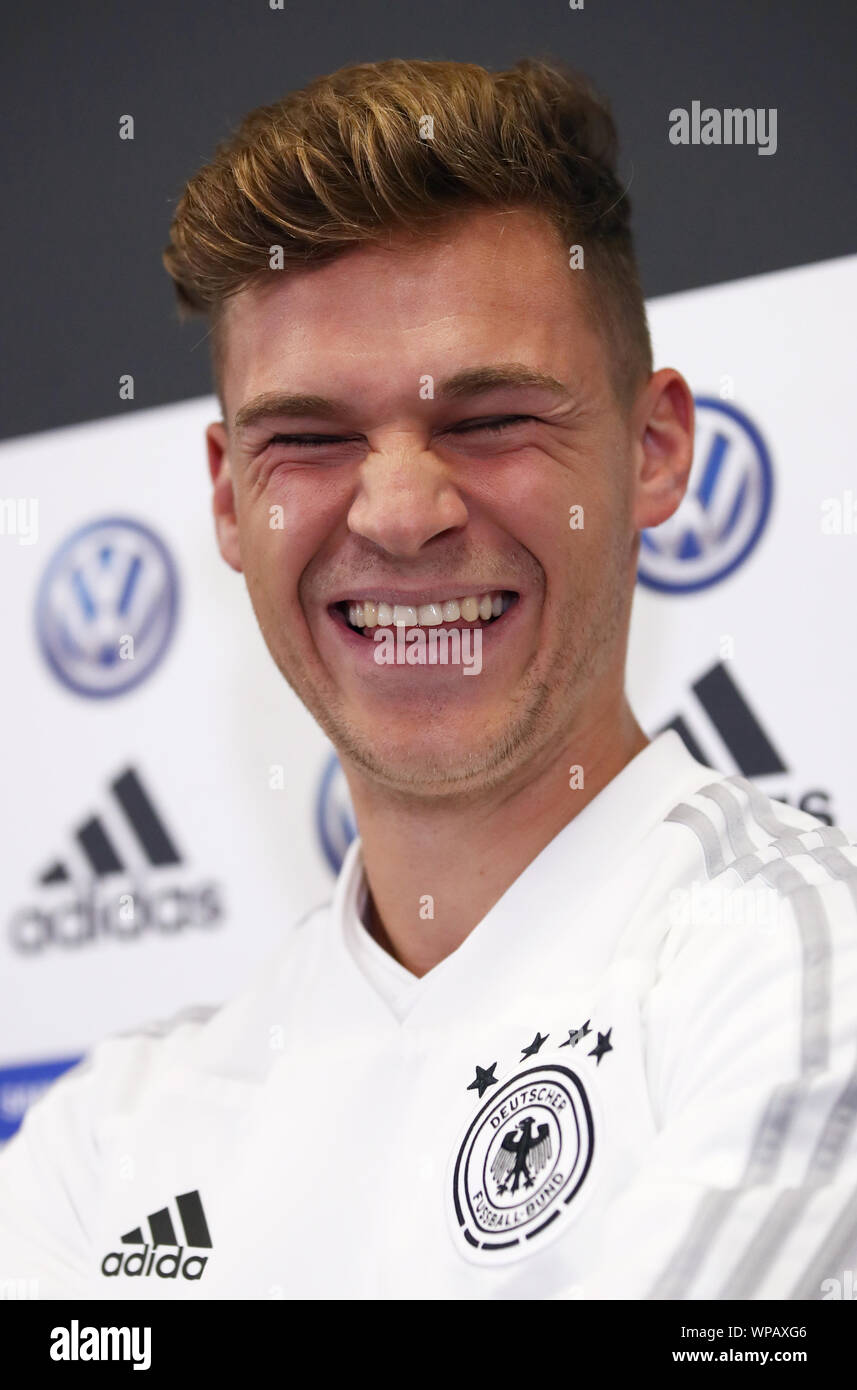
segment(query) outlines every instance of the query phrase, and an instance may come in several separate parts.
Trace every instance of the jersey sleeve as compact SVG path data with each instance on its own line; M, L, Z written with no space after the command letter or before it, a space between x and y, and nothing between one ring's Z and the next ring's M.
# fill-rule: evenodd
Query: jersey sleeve
M88 1220L96 1195L98 1159L93 1122L93 1102L101 1068L96 1055L90 1055L55 1082L40 1099L29 1108L17 1133L0 1151L0 1289L5 1297L51 1299L80 1297L84 1292L89 1251Z
M857 1264L857 928L854 887L857 874L846 867L838 883L791 882L787 892L733 894L730 911L684 937L651 992L646 1011L651 1046L647 1056L648 1086L658 1128L642 1166L606 1212L599 1255L586 1279L563 1296L605 1299L817 1299L835 1296Z
M213 1007L193 1007L162 1021L153 1021L132 1032L108 1037L95 1045L82 1061L61 1076L27 1111L19 1131L0 1151L0 1298L64 1299L87 1296L93 1268L91 1242L96 1216L103 1194L99 1137L104 1123L119 1111L133 1107L143 1086L170 1060L164 1052L164 1039L175 1038L212 1014Z

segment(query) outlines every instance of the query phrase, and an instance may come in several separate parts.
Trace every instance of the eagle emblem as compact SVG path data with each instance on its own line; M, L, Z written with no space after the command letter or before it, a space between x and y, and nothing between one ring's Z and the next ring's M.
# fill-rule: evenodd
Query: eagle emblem
M594 1150L594 1123L590 1098L578 1073L563 1060L542 1059L520 1070L503 1082L492 1075L494 1068L476 1070L482 1106L468 1122L450 1162L448 1214L458 1249L465 1258L476 1263L506 1264L557 1239L581 1204L577 1195L589 1172Z
M533 1187L535 1178L550 1161L552 1154L549 1124L541 1123L534 1135L535 1118L527 1116L512 1130L505 1135L491 1166L491 1172L497 1186L498 1193L517 1192L522 1180L525 1188Z

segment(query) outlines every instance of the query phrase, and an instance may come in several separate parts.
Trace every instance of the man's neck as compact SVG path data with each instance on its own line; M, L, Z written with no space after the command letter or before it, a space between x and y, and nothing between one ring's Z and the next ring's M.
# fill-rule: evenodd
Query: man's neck
M427 807L415 799L403 805L356 776L349 779L357 814L368 886L367 925L375 939L412 973L420 977L454 951L543 848L649 743L623 697L620 708L570 737L562 754L554 748L536 773L512 790L502 788L477 803ZM583 768L585 786L572 789L568 772L572 764Z

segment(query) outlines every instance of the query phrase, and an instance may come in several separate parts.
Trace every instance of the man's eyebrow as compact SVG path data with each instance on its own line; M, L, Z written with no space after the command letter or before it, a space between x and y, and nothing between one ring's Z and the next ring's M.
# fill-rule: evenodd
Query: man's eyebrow
M571 394L564 385L552 376L522 364L510 363L465 369L444 380L437 389L437 396L446 399L454 399L466 396L474 396L505 387L538 387L567 398Z
M346 413L347 408L344 403L313 394L268 393L253 398L240 407L235 416L234 424L235 430L249 427L266 419L278 416L300 417L309 415L330 419L336 418Z
M477 396L497 389L535 387L545 389L558 396L569 397L570 393L556 378L522 364L512 363L463 369L441 382L437 390L438 398L450 400ZM314 394L273 392L254 397L238 409L233 428L240 430L277 416L293 417L312 416L331 420L340 418L349 412L346 403Z

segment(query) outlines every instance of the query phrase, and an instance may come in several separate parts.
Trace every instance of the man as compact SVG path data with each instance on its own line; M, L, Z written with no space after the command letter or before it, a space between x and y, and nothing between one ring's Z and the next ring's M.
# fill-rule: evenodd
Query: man
M225 1006L104 1042L34 1108L0 1162L0 1274L38 1280L42 1296L370 1298L815 1298L857 1258L855 1028L857 851L847 835L696 763L673 731L648 741L623 694L626 645L640 532L669 518L682 499L692 458L693 398L678 371L653 365L610 115L584 81L533 62L496 75L468 64L391 61L346 69L251 115L184 191L165 258L183 305L210 314L222 419L207 431L214 514L222 557L243 575L271 656L338 749L360 828L329 903L303 921L252 985Z

